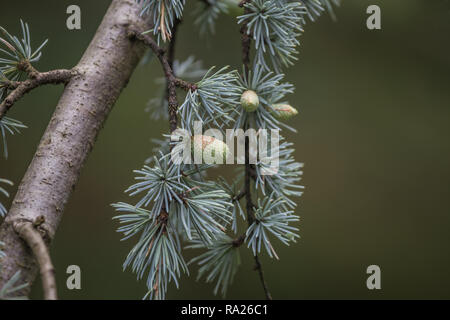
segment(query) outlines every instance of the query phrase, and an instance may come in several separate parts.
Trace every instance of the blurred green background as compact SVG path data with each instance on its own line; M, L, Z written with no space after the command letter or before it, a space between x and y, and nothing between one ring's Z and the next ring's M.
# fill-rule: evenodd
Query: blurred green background
M306 190L297 210L301 217L301 240L289 248L277 243L280 262L262 257L267 280L274 297L278 299L347 299L450 298L450 143L450 44L450 2L446 0L390 0L346 0L336 11L338 21L334 22L327 16L307 25L300 50L299 62L287 71L287 79L297 86L296 93L290 97L291 103L299 108L301 114L292 123L298 130L297 135L287 135L296 145L296 159L305 163L304 183ZM122 263L133 241L121 242L111 218L114 213L109 203L129 200L122 191L133 182L132 170L139 168L151 152L150 139L160 137L168 128L167 123L151 121L145 110L146 102L159 92L152 78L161 75L160 67L154 62L138 69L112 112L84 169L77 187L67 207L51 252L56 266L60 298L72 299L140 299L145 293L145 285L130 272L122 272ZM41 70L72 67L76 64L93 36L110 1L25 0L10 2L0 10L0 24L16 34L19 30L19 17L30 23L35 44L48 37L50 41L37 67ZM21 134L10 138L10 159L0 159L0 176L15 181L14 192L29 163L63 88L48 86L35 91L17 104L9 115L22 121L30 127ZM183 59L192 54L204 61L205 67L229 65L240 69L239 29L232 17L221 17L215 37L199 37L191 13L181 27L176 57ZM227 297L238 299L264 298L248 249L243 251L243 264ZM192 277L183 277L180 290L170 287L168 299L212 299L213 285L195 281L196 269L191 267ZM370 31L365 27L366 7L377 3L382 9L382 31ZM82 31L66 30L66 7L76 3L82 8ZM65 286L67 265L78 264L82 270L82 290L68 291ZM372 264L380 265L382 273L382 290L369 291L366 287L366 267ZM40 285L37 281L33 291L33 298L41 298ZM193 0L188 0L190 13Z

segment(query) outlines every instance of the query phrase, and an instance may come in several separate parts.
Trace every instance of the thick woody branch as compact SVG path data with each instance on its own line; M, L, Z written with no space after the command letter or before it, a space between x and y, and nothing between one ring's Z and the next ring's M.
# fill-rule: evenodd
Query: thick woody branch
M73 70L52 70L54 71L45 72L41 73L36 71L30 71L30 79L23 81L6 81L0 82L0 86L6 87L8 89L12 90L6 98L0 105L0 121L13 105L23 97L23 96L39 86L50 84L66 84L77 73Z
M14 229L25 242L32 251L38 263L41 277L44 294L44 298L47 300L57 300L57 292L55 276L55 270L52 263L46 243L40 233L36 228L37 224L30 221L16 221L13 225Z
M154 39L149 34L143 34L144 30L140 30L132 26L129 29L128 34L130 38L140 40L151 49L160 62L167 82L168 99L170 131L171 133L177 129L178 120L177 116L178 104L176 90L177 87L187 90L197 90L197 86L177 78L174 73L172 67L172 61L170 61L166 55L166 51L158 45Z
M38 270L37 260L16 231L14 225L22 221L34 221L41 216L46 219L40 227L45 229L49 242L53 239L63 214L64 209L76 185L85 162L110 111L131 77L132 73L145 52L145 46L138 42L130 41L127 33L128 27L132 24L144 30L150 29L150 24L140 14L142 5L134 0L113 0L89 46L75 69L77 73L66 85L36 152L19 186L11 207L4 221L0 226L0 239L3 243L6 256L2 261L2 271L0 275L0 288L14 275L20 270L21 283L29 283L28 287L13 294L19 296L28 295Z

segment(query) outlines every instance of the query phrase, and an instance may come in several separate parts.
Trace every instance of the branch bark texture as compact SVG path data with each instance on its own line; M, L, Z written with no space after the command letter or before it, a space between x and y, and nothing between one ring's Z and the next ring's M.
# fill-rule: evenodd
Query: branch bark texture
M19 187L10 211L0 229L0 240L4 242L7 257L2 263L2 273L0 277L0 288L16 271L21 271L22 281L32 284L37 272L37 266L35 258L29 248L14 229L14 224L20 221L34 221L42 216L45 220L40 227L50 242L53 238L62 216L64 208L76 184L85 161L107 116L123 89L127 84L132 73L145 51L145 46L138 41L131 41L127 33L128 27L132 24L147 30L151 27L139 15L141 5L133 0L113 0L100 26L80 62L74 69L77 73L67 84L54 113L42 138L32 161ZM29 294L30 286L17 295Z
M44 298L47 300L57 300L57 290L55 276L55 270L50 257L47 245L40 233L37 229L38 225L30 221L16 221L13 225L14 229L18 234L26 243L31 250L38 263L44 292Z
M8 83L8 88L13 89L13 90L1 104L0 102L0 120L4 117L7 111L20 99L26 94L38 87L43 85L50 84L56 84L67 83L72 77L76 75L76 72L71 70L54 70L49 72L37 73L33 75L35 76L31 78L22 82L12 82Z

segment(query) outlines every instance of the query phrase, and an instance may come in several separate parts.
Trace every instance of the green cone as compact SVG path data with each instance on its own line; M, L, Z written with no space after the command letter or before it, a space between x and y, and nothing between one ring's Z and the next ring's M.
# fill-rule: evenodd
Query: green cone
M298 114L298 110L291 106L287 104L276 104L272 105L273 110L272 113L277 119L286 120L293 117Z
M244 109L248 112L255 112L259 105L259 98L257 94L252 90L247 90L242 94L241 99L241 104Z

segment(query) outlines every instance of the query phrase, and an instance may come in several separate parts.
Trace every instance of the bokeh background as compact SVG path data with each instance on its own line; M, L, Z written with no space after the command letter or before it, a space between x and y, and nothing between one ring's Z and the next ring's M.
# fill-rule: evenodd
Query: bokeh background
M296 93L290 97L291 103L299 108L300 114L292 123L299 132L288 137L296 144L296 159L305 163L304 183L306 190L297 210L301 217L301 241L290 247L276 246L282 260L276 261L264 256L262 261L272 294L276 299L357 299L450 298L450 142L450 44L450 2L446 0L344 0L342 6L335 11L338 19L335 23L327 16L307 25L302 41L298 63L287 71L287 79L297 86ZM60 297L67 299L140 299L145 293L145 287L130 271L122 272L122 262L134 241L120 242L110 203L129 200L122 191L133 182L132 170L139 168L152 151L151 139L160 137L167 129L167 123L151 121L144 109L148 100L156 95L159 89L153 82L154 77L161 75L160 67L154 62L139 68L112 112L84 169L77 187L66 210L51 251L56 266ZM110 1L66 0L11 1L0 10L0 24L13 32L19 32L19 17L30 23L35 44L48 37L50 41L37 67L42 70L71 67L76 64L95 32ZM10 138L10 159L0 159L0 176L16 182L13 194L31 159L63 88L48 86L35 91L15 106L10 116L19 119L30 127L21 134ZM214 37L200 37L192 24L194 17L189 13L181 28L176 57L183 59L192 54L203 61L206 67L229 65L240 69L239 28L232 17L221 17ZM243 263L227 298L243 299L264 298L248 249L242 251ZM195 281L196 269L191 267L192 277L182 277L180 290L170 287L168 299L213 299L213 285ZM366 7L376 3L382 8L382 31L368 31L365 25ZM68 291L65 286L67 265L78 264L82 270L82 291ZM82 8L82 31L66 30L66 7L76 3ZM369 291L366 287L366 267L372 264L380 265L382 273L382 290ZM33 298L42 298L38 281L33 288ZM188 13L193 4L188 0Z

